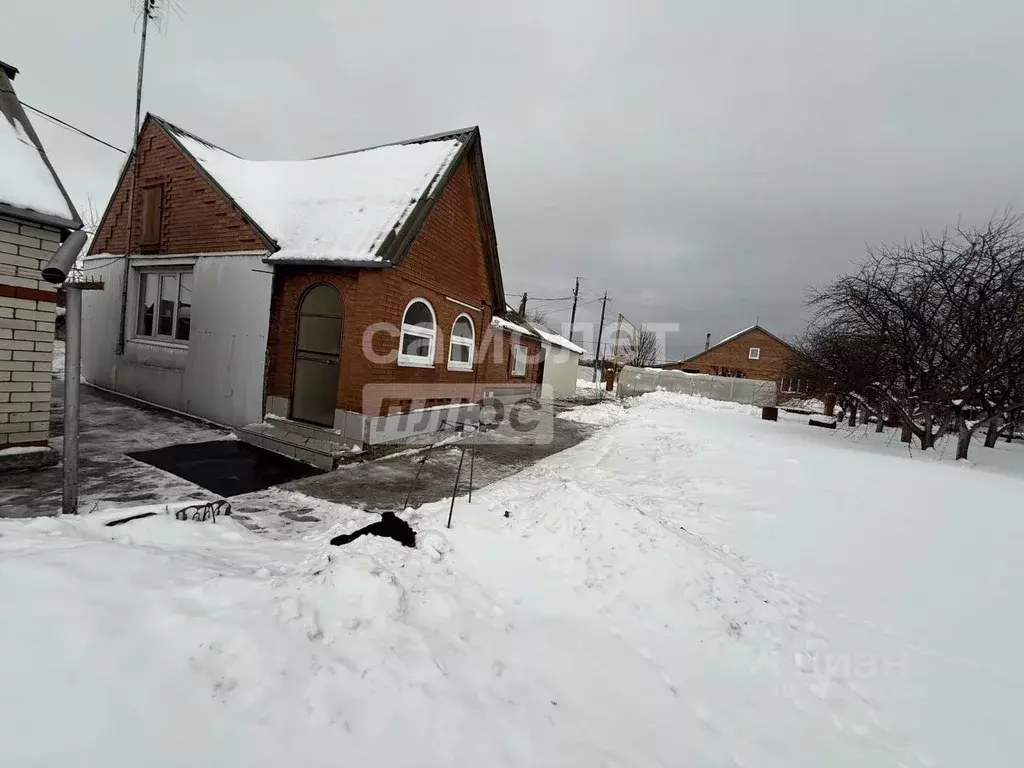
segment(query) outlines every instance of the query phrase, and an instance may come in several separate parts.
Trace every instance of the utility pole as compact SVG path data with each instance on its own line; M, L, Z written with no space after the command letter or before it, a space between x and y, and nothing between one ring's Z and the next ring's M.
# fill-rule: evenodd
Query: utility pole
M573 301L570 324L569 335L569 340L572 341L577 306L578 296L580 278L578 275L575 279L575 286L573 294Z
M526 317L526 313L528 297L525 291L522 296L519 309L519 313L520 319L525 321Z
M596 347L595 352L595 363L593 381L597 382L597 370L602 361L601 354L601 341L607 300L608 300L607 292L606 291L602 301L602 308Z

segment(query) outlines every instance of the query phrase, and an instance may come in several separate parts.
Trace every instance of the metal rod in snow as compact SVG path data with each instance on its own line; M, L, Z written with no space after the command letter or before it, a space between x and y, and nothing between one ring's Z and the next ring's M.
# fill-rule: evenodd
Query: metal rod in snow
M452 495L448 519L447 522L447 528L451 529L452 518L456 494L459 482L465 454L465 448L462 448L454 485Z
M62 510L64 514L78 514L78 481L80 381L82 302L82 292L79 287L68 284L66 288L66 313L64 403L63 466L63 485Z
M470 468L469 490L468 499L469 503L472 503L473 481L475 457L475 445L471 445L470 450L471 461Z

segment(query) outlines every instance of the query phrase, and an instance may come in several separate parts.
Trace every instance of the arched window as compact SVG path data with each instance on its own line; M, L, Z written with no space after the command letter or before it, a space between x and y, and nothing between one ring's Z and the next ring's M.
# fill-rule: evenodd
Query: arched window
M436 336L436 321L433 309L426 300L418 298L409 302L403 315L398 361L398 365L428 367L433 367Z
M472 370L474 358L474 328L471 318L465 314L461 314L456 319L452 327L449 352L448 369L453 370Z

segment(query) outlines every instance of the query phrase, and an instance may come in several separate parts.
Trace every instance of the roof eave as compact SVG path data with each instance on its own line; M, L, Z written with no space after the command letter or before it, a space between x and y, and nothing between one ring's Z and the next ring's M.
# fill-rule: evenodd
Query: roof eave
M270 265L311 266L324 267L382 269L395 267L390 262L377 260L362 260L356 259L344 260L325 258L311 258L295 257L275 258L273 253L266 255L263 261Z
M61 230L65 234L82 228L83 225L81 221L39 212L31 209L23 208L0 202L0 215L21 219L30 223L54 227Z

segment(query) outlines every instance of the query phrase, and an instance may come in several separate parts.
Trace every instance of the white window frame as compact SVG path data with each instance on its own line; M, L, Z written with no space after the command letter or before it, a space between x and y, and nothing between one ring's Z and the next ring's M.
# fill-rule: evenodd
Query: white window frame
M760 347L750 347L748 354L748 359L753 360L759 360L760 356Z
M513 356L511 376L516 377L526 377L527 362L529 351L525 345L517 344L513 346Z
M135 304L131 329L131 339L144 343L172 346L182 348L188 348L191 336L191 322L188 339L175 338L181 294L181 277L186 274L192 276L193 308L194 306L195 278L194 261L175 261L162 264L158 262L142 264L135 267ZM157 331L159 323L159 304L162 278L169 275L176 276L178 285L171 322L171 335L159 334ZM154 306L153 333L149 335L142 333L139 328L143 303L142 292L148 275L157 275L157 302Z
M453 322L450 336L449 351L449 355L447 367L449 370L462 371L472 371L475 360L475 325L471 317L465 313L461 313ZM469 322L471 331L471 338L461 337L454 334L455 324L464 318ZM456 361L452 359L452 353L455 346L463 347L468 349L468 362Z
M403 367L433 368L436 348L437 328L437 319L436 314L431 304L426 298L416 297L409 301L402 313L401 320L401 331L399 341L397 364ZM405 324L405 318L412 305L419 302L425 304L431 315L433 326L429 331L418 326ZM401 351L405 348L404 340L407 335L419 338L426 338L429 342L429 348L427 357L406 354Z
M787 394L806 394L806 385L802 380L792 377L784 377L782 383L781 392Z

